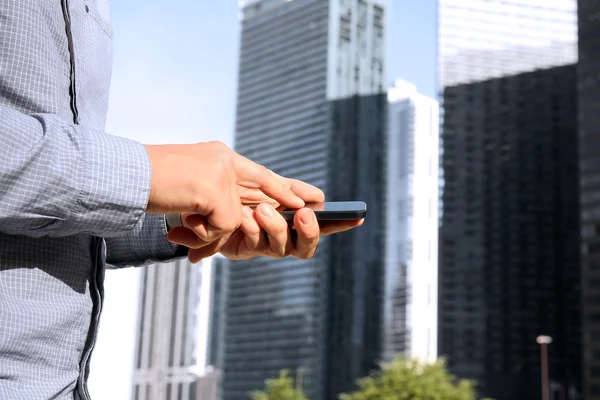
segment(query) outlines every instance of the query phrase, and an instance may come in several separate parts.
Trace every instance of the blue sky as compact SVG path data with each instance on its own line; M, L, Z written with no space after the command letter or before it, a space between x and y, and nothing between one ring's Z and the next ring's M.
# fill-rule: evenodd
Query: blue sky
M107 132L147 143L187 143L211 140L220 140L231 145L233 140L239 26L237 2L233 0L122 0L112 2L111 17L114 29L114 67ZM131 375L138 288L138 271L133 269L107 272L106 302L97 345L91 365L90 391L96 399L127 400L130 395ZM435 96L436 0L388 0L391 13L388 30L387 53L387 72L390 85L397 78L411 80L426 95Z

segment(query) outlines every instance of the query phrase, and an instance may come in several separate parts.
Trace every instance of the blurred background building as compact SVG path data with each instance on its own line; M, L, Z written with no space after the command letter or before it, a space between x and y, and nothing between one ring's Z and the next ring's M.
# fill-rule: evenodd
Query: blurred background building
M229 275L229 265L228 260L221 256L216 256L211 259L209 292L208 301L208 312L206 364L214 370L222 368L223 364L224 349L226 330L226 311L228 291Z
M432 361L437 358L437 273L439 198L439 105L436 100L420 94L414 84L398 79L389 91L387 157L386 258L384 308L384 327L383 358L388 361L400 353Z
M317 255L311 261L258 259L233 263L229 271L223 383L223 399L230 400L245 398L250 391L262 388L266 378L277 376L280 369L287 368L300 379L304 390L311 400L335 398L337 394L353 387L356 380L375 367L381 353L384 239L386 107L384 63L385 10L383 1L367 0L330 1L320 0L260 0L241 3L241 33L235 147L238 152L286 176L292 176L323 188L329 200L364 200L370 205L365 225L359 230L322 241Z
M141 271L140 299L138 317L132 400L144 400L197 399L197 378L204 371L203 338L200 331L207 321L199 319L201 302L206 301L203 297L202 273L203 263L192 265L186 259L170 263L160 263L145 267Z
M551 378L565 386L580 388L580 380L579 239L577 164L577 137L575 66L564 66L445 88L444 95L445 112L443 125L445 186L443 195L444 211L440 233L440 355L447 355L450 369L461 377L476 378L484 394L501 399L537 399L540 372L540 350L535 338L542 333L553 337L550 365Z
M462 377L477 380L482 394L501 399L539 399L540 351L535 338L542 333L554 338L550 355L550 378L564 391L581 388L579 228L577 170L577 112L575 64L577 60L576 4L573 0L541 1L526 0L484 1L439 0L439 79L443 116L442 129L443 205L439 259L439 355L447 357L451 371Z
M582 273L582 306L583 338L584 392L586 400L600 400L600 193L600 0L578 0L579 39L578 86L579 120L579 156L581 197Z

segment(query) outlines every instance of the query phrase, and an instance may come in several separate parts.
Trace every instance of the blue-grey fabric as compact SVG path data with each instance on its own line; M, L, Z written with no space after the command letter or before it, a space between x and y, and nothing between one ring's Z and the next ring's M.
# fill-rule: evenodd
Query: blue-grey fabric
M140 143L104 133L111 73L112 32L108 19L108 0L1 0L0 5L0 399L89 399L86 382L102 304L104 271L107 264L120 267L172 259L177 247L167 242L164 216L143 214L149 195L151 170L146 151Z

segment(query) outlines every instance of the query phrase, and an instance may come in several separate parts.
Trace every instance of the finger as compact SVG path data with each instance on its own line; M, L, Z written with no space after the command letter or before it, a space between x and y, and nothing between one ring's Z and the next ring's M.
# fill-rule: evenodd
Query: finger
M228 234L215 241L197 249L190 249L188 252L188 258L190 262L194 264L200 261L205 258L211 257L220 251L221 249L227 242L231 236L231 234Z
M208 243L197 236L191 229L183 227L173 227L167 234L167 240L173 243L187 247L191 249L199 248L207 245Z
M251 208L246 206L242 209L243 220L240 229L245 235L244 240L246 249L253 252L263 250L267 247L267 242L265 237L262 232L258 222L255 218L255 214Z
M182 215L183 226L189 229L203 241L207 243L211 243L216 241L228 234L231 234L237 228L235 225L235 217L230 215L230 216L223 218L213 215L212 221L220 218L220 221L211 223L208 219L212 219L196 213L188 215ZM238 204L237 206L226 206L223 208L231 208L233 213L233 209L240 208ZM213 223L218 225L219 227L214 226ZM223 204L219 207L222 208ZM223 221L224 218L227 221Z
M327 236L336 233L347 231L357 227L364 223L364 218L359 220L335 221L324 221L320 222L321 236Z
M288 178L272 173L280 180L285 183L285 185L289 187L292 192L303 200L307 203L314 202L325 202L325 197L324 192L320 189L314 186L302 181Z
M244 232L238 229L220 249L220 253L224 256L230 259L237 260L248 258L248 251L245 251L245 246L244 242L245 236Z
M239 154L235 153L234 160L235 169L238 179L238 183L249 188L259 189L264 193L274 200L283 205L290 208L300 208L304 206L304 201L293 192L282 180L278 179L274 173L265 167L255 163Z
M218 252L217 248L219 247L219 242L214 242L206 245L206 246L196 249L190 249L188 253L188 260L193 264L197 263L206 258L210 257Z
M268 203L273 204L275 208L280 204L268 196L258 189L252 189L241 186L238 186L238 192L240 197L245 205L256 206L262 203Z
M294 256L301 259L307 259L313 257L315 253L319 240L319 235L320 231L318 222L313 211L305 208L296 212L294 218L294 223L297 233L297 239L296 248L294 252Z
M268 236L268 245L272 256L277 257L283 257L289 255L293 249L288 223L270 204L260 204L256 210L256 216L258 223Z

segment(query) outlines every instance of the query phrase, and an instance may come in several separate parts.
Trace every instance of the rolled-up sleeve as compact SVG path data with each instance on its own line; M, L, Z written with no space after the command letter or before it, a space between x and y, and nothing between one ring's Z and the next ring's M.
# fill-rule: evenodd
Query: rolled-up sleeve
M26 115L7 107L0 106L0 233L34 236L66 236L82 233L108 238L132 234L136 229L147 225L142 219L147 205L151 182L151 167L146 150L141 143L79 126L63 120L52 114Z

